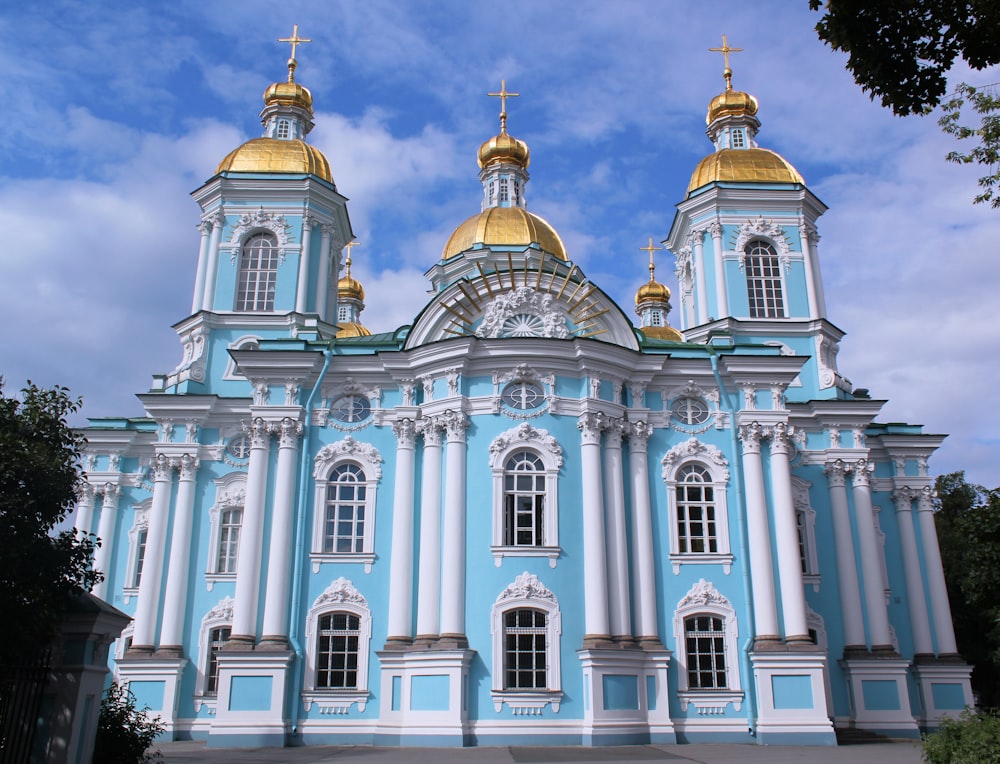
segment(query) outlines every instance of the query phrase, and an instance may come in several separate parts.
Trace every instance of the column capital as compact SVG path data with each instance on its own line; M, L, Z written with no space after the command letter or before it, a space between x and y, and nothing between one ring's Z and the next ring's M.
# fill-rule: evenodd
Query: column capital
M469 418L462 412L458 411L448 410L441 415L447 436L447 442L465 442L465 434L470 424Z
M102 488L103 498L102 505L110 505L116 500L120 492L120 488L116 483L106 482Z
M154 482L167 482L171 480L172 465L170 459L164 454L160 453L155 456L152 466L154 470Z
M846 476L848 471L848 467L842 459L837 459L827 463L824 468L824 472L828 479L830 487L841 487L846 485Z
M647 450L648 440L652 433L652 428L644 419L639 421L629 422L628 427L629 444L630 450L634 453L645 453Z
M933 488L929 486L925 486L919 490L919 495L916 497L918 502L918 510L922 512L933 512L933 499L935 498L935 494Z
M172 461L171 466L179 470L179 479L183 481L194 481L199 464L197 457L189 454L184 454L180 457Z
M443 422L437 417L427 417L416 421L416 434L423 436L425 446L438 447L442 446L443 433L445 426Z
M621 449L623 435L630 429L628 422L621 418L608 418L605 425L606 439L606 445L610 448Z
M82 504L87 503L91 503L94 501L95 493L95 488L90 482L83 481L76 486L76 493L77 501Z
M794 433L794 428L783 422L774 424L770 431L771 449L772 454L781 453L787 456L790 449L792 437Z
M249 423L243 423L243 431L248 435L251 449L268 449L270 442L270 430L269 423L261 417L256 417Z
M910 512L913 500L919 497L919 491L909 486L902 486L895 489L891 495L896 507L897 512Z
M860 459L850 466L853 480L854 487L862 486L866 487L870 486L870 481L871 475L874 471L874 465L870 464L867 459Z
M415 424L413 419L407 418L403 418L395 421L392 426L393 432L397 439L399 448L413 450L415 442Z
M760 446L762 438L766 435L765 430L758 422L755 421L747 425L740 425L738 432L738 436L743 446L744 453L760 453Z
M708 224L707 229L706 229L712 237L714 239L719 239L722 237L723 229L722 225L717 219Z
M591 444L599 445L601 440L601 432L605 428L606 418L604 414L600 412L589 412L580 416L577 423L578 428L581 432L582 436L582 443L586 445Z
M303 431L303 425L290 417L285 417L280 422L272 424L268 429L271 434L279 436L279 448L297 448L298 444L298 440Z

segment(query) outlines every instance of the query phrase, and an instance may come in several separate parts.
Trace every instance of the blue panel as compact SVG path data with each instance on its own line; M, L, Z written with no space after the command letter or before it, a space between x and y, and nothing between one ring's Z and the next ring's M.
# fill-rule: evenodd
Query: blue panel
M809 709L814 708L812 680L810 675L789 675L785 676L772 676L772 692L775 709Z
M862 680L862 693L866 710L901 710L900 701L898 696L897 683L892 680Z
M647 676L646 678L647 704L648 711L653 711L657 710L656 680L656 676Z
M965 706L965 697L963 685L958 683L932 683L931 688L934 707L939 710L962 710Z
M134 681L129 682L129 688L136 698L136 706L139 710L146 708L155 711L159 711L163 710L164 697L165 691L165 681L161 680L154 680Z
M638 685L638 677L634 675L603 675L604 710L639 710Z
M401 708L401 676L396 675L392 676L391 701L391 711L399 711Z
M231 679L229 710L234 711L261 711L270 709L272 690L272 676L235 676Z
M433 711L449 711L449 675L416 675L411 678L410 710Z

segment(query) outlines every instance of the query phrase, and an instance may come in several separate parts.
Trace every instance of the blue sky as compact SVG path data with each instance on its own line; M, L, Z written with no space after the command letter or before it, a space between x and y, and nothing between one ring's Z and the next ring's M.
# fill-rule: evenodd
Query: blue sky
M1000 347L994 304L1000 273L1000 212L972 204L978 173L943 161L952 144L931 118L895 118L861 93L844 69L844 57L819 44L806 0L729 1L631 0L404 1L178 0L169 3L63 2L8 4L0 16L0 83L5 113L0 135L0 257L6 289L1 305L0 370L10 391L29 379L43 385L64 384L83 397L88 416L142 415L134 394L148 389L152 373L171 370L181 357L172 326L189 311L198 247L198 207L189 197L231 149L260 133L261 92L284 75L289 46L276 43L297 25L312 42L299 48L297 77L315 96L316 126L309 139L328 155L358 238L354 271L369 295L363 321L376 332L409 323L428 297L423 272L435 262L452 229L480 208L475 151L497 128L498 100L486 97L504 79L521 97L509 100L510 132L528 143L532 151L529 209L551 221L586 274L630 310L635 289L646 279L645 241L664 239L695 163L712 149L704 134L706 105L723 87L721 56L707 51L727 39L745 52L733 55L734 85L760 99L760 143L790 160L831 210L819 220L820 252L830 320L847 332L839 357L840 372L887 403L880 420L923 423L930 432L952 434L931 465L935 473L965 468L972 480L1000 486L1000 397L995 374ZM1000 72L954 72L955 81L996 82ZM672 257L661 252L656 276L674 288Z

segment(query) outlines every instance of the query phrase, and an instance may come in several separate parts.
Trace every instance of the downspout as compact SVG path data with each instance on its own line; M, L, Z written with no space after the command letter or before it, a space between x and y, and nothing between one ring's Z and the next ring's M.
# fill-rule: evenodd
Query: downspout
M306 494L309 474L312 429L311 424L311 412L316 394L321 390L322 384L332 359L332 348L329 344L324 351L324 362L317 380L306 401L301 454L300 459L299 492L296 505L297 515L293 561L293 574L290 612L291 622L289 632L289 642L296 655L296 665L293 675L293 691L291 697L292 704L290 722L290 728L293 735L297 732L299 713L299 696L301 691L304 661L304 650L300 641L299 626L301 620L296 605L301 595L304 568L302 556L304 547Z
M718 356L714 350L709 347L711 365L720 394L720 398L731 417L730 433L737 486L736 494L737 516L739 520L736 525L739 538L739 545L743 553L744 560L740 567L745 599L747 603L748 637L740 651L740 659L749 685L746 693L748 721L748 730L752 737L756 736L755 726L757 713L753 668L750 658L750 652L754 640L755 628L752 585L750 579L748 566L750 554L749 543L745 528L746 517L744 476L742 466L742 458L734 458L741 454L738 441L736 422L736 410L729 393L726 389L718 368Z

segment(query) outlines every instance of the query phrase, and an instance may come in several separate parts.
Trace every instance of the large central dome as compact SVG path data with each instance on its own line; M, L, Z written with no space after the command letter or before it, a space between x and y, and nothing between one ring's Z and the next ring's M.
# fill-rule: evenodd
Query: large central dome
M563 261L568 260L565 247L557 232L547 221L523 208L513 207L491 207L469 218L457 227L442 251L442 261L479 246L517 247L524 248L534 245Z
M226 156L216 169L215 174L226 172L261 173L302 173L311 174L333 183L330 163L320 150L302 140L286 140L264 137L259 137L246 142Z
M792 165L775 151L756 147L744 149L723 148L701 159L692 174L687 190L689 192L714 181L729 182L755 182L805 184L804 179Z

